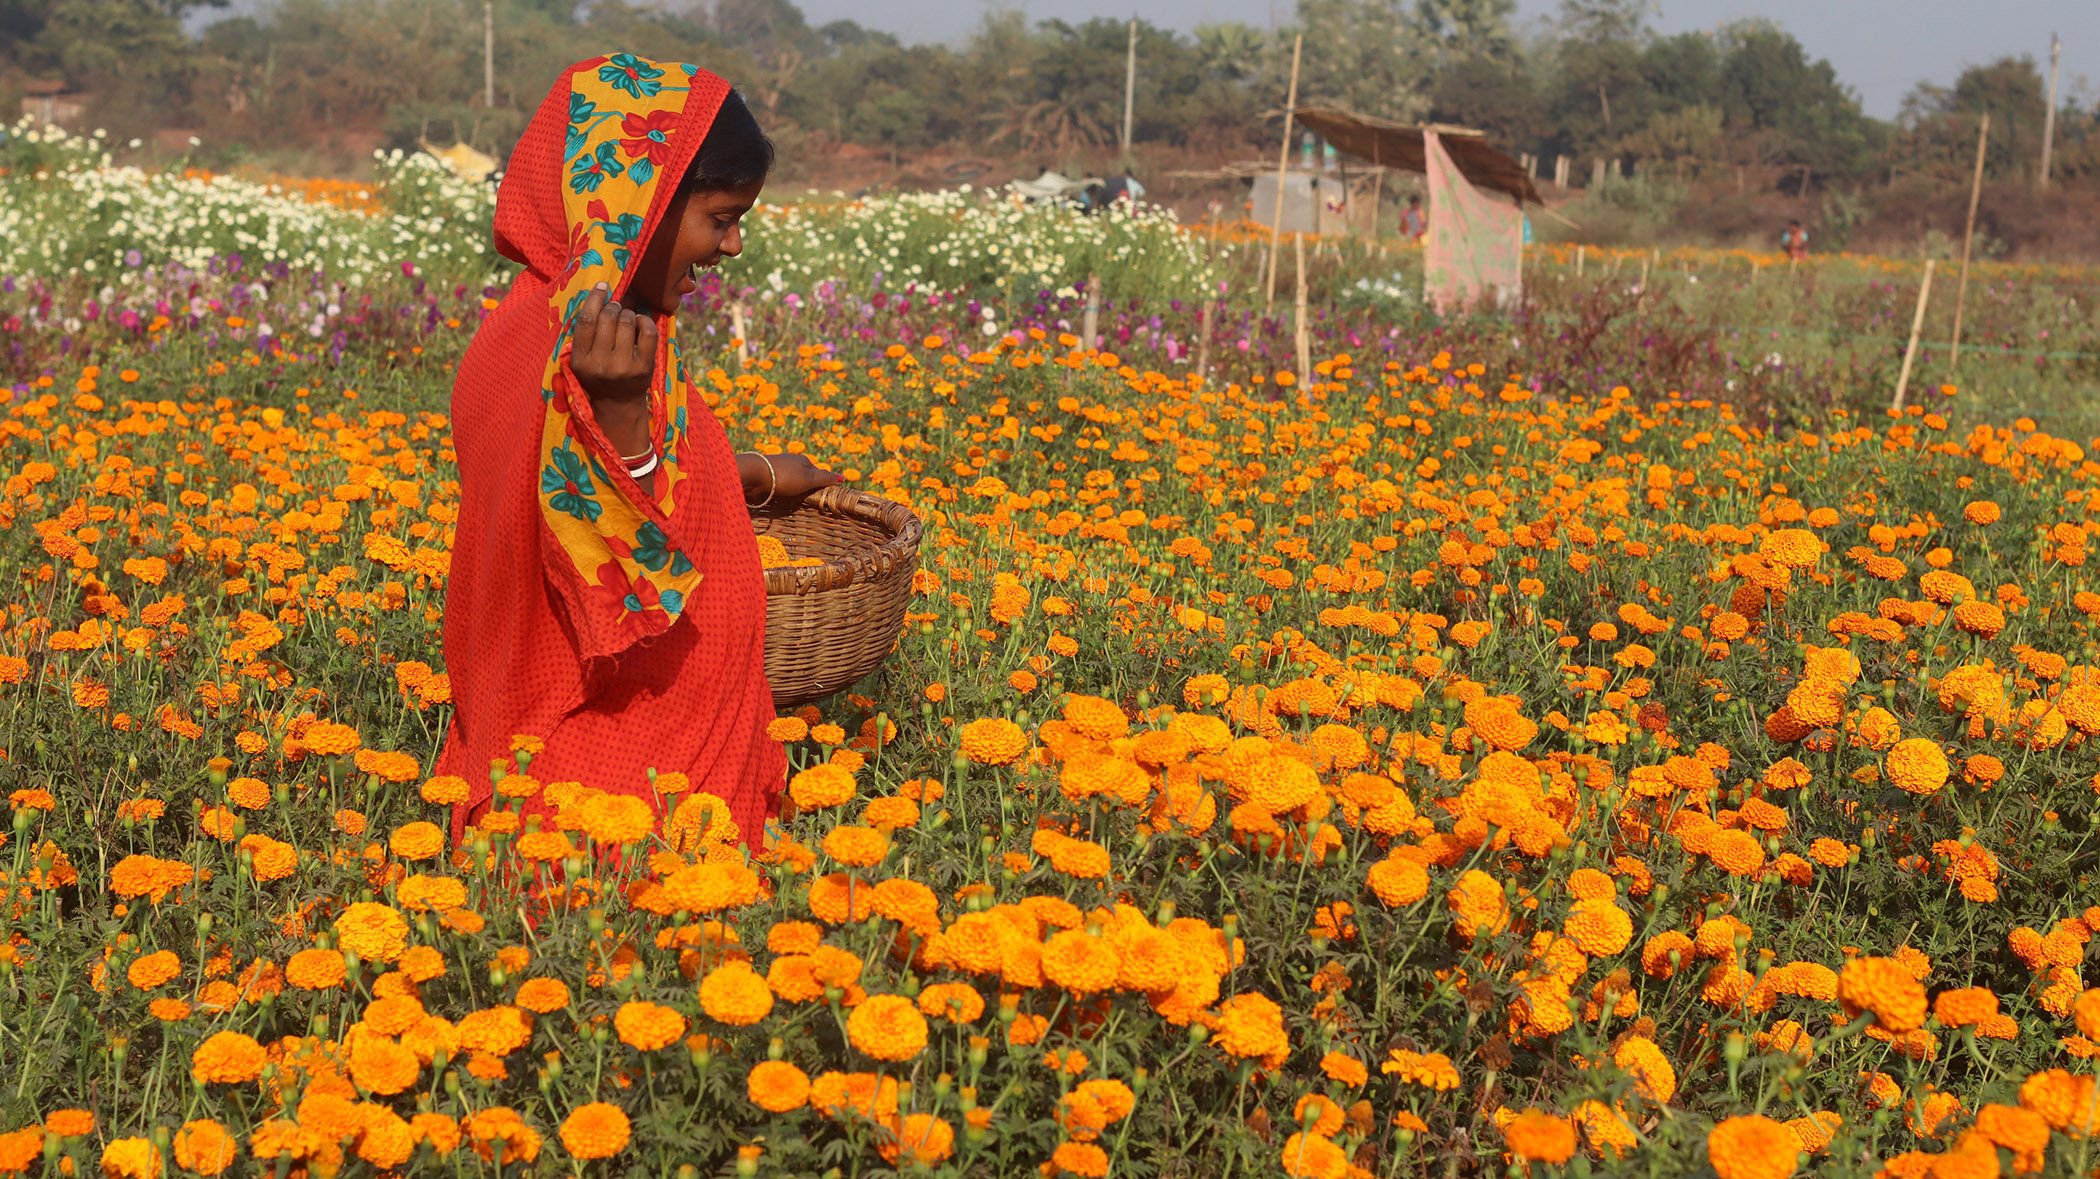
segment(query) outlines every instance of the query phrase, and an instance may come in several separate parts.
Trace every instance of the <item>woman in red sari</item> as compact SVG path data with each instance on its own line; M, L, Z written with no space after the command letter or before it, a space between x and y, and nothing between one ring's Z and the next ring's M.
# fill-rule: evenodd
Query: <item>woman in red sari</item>
M456 377L451 413L462 495L450 576L444 642L456 709L437 772L466 778L472 792L454 816L455 834L490 805L492 764L510 756L515 736L542 740L531 774L656 801L647 772L687 774L692 788L725 799L745 841L756 843L783 780L783 754L764 732L774 713L763 664L765 591L747 506L807 493L838 480L799 455L735 454L713 408L717 395L688 383L674 318L698 271L741 252L740 219L756 202L774 155L741 97L721 79L696 67L618 54L579 63L562 74L519 141L499 190L494 229L499 252L526 268L474 338Z

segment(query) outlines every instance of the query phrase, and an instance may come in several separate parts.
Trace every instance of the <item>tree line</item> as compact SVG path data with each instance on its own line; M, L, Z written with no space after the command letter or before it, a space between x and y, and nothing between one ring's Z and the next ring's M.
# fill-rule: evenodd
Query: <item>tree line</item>
M482 0L268 0L244 10L212 11L215 0L0 0L0 102L34 82L61 81L86 96L94 122L121 136L177 128L219 143L290 152L316 145L412 146L417 140L460 138L500 152L518 132L561 64L614 47L705 64L740 85L786 148L849 144L895 153L939 149L1034 158L1052 167L1115 147L1121 130L1127 24L1116 19L1027 21L1018 11L993 11L959 45L911 44L848 20L813 25L791 0L606 1L494 0L496 102L484 101ZM1139 21L1134 143L1237 158L1273 151L1293 40L1303 35L1301 99L1386 117L1474 125L1510 152L1588 162L1609 157L1629 171L1734 168L1832 186L1911 176L1965 180L1978 114L1992 115L1988 172L1999 181L2033 176L2046 110L2044 79L2032 56L1976 64L1947 86L1921 81L1892 121L1871 117L1827 61L1812 59L1795 36L1768 20L1665 36L1651 28L1644 0L1565 0L1555 19L1519 29L1512 0L1299 0L1292 22L1274 30L1214 22L1183 33ZM2100 111L2087 95L2062 101L2057 117L2054 175L2070 181L2100 173Z

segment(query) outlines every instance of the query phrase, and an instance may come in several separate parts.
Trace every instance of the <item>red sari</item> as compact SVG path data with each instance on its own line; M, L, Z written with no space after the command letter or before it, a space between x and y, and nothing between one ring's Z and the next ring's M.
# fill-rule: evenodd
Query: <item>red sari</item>
M721 79L698 68L619 55L577 63L557 81L516 147L498 194L494 233L499 252L526 267L474 337L456 376L451 412L462 497L449 581L444 646L456 707L437 771L466 778L471 795L454 815L455 837L489 805L491 762L509 754L514 734L545 741L529 770L540 781L573 781L655 802L646 771L688 774L693 789L723 798L745 841L756 843L784 776L783 752L764 732L774 713L763 664L766 591L731 444L703 395L685 383L670 315L662 313L651 431L665 460L652 493L628 477L567 365L567 318L593 284L604 281L618 298L729 89Z

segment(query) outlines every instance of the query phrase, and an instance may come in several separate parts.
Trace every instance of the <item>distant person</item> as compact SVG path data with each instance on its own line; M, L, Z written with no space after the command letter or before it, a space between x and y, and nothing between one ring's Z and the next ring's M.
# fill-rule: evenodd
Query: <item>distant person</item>
M1807 234L1798 220L1791 220L1782 235L1780 244L1783 250L1791 260L1797 261L1805 257L1807 250Z
M663 806L646 770L687 775L692 788L724 799L743 839L756 847L784 780L783 751L766 733L776 711L764 668L766 592L749 509L801 497L840 480L800 454L738 453L686 367L702 309L686 302L704 271L742 252L741 219L757 203L775 154L741 95L714 73L620 53L566 68L525 131L499 189L493 219L497 250L524 268L479 328L458 369L451 405L462 497L442 635L456 703L438 769L475 784L453 819L454 836L492 806L489 765L511 755L515 733L543 739L530 771L549 780L586 780L608 792ZM549 810L542 794L526 801L529 815Z
M1085 189L1083 209L1086 213L1095 213L1112 205L1119 200L1128 200L1132 206L1145 195L1145 188L1133 177L1125 175L1112 177Z
M1422 238L1426 233L1426 217L1421 205L1420 195L1409 195L1407 208L1403 212L1400 220L1401 234L1411 240Z

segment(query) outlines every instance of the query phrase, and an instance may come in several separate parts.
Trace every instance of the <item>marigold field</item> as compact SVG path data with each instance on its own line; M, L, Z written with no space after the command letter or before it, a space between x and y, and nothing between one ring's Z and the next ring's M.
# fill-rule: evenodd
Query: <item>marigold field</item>
M1398 333L1320 351L1309 383L1243 355L1199 378L1182 347L1092 351L1058 327L1068 295L993 319L968 291L814 292L732 341L721 299L688 311L709 402L741 447L802 449L926 521L914 606L890 663L851 692L773 723L794 768L774 831L737 831L724 804L666 772L648 784L661 805L533 776L534 733L492 771L501 805L455 842L450 811L468 784L428 773L451 706L439 635L458 491L445 410L451 365L501 288L404 265L345 278L173 243L114 293L52 271L4 284L12 393L0 422L0 769L12 815L0 853L0 1173L39 1175L595 1175L1342 1176L2091 1174L2100 1119L2100 993L2082 975L2096 932L2100 596L2087 572L2100 475L2084 444L1996 414L1990 390L1937 385L1899 415L1832 407L1806 430L1656 387L1537 380ZM535 794L558 804L555 830L519 823Z

